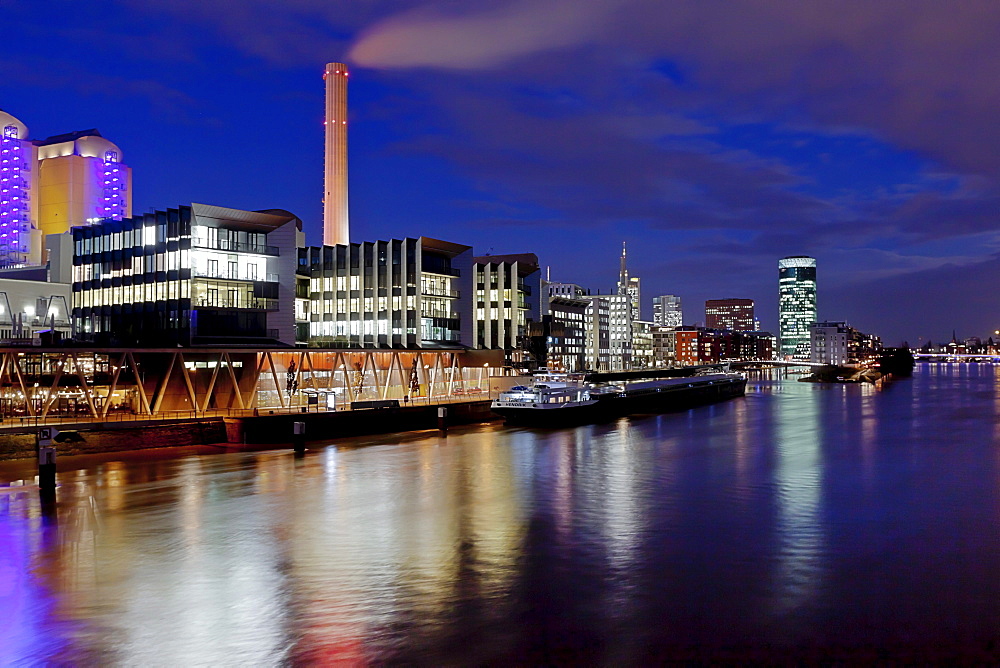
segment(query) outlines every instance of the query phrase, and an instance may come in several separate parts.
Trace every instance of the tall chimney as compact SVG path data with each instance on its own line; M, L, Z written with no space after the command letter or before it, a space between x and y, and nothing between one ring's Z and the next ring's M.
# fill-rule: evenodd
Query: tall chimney
M328 63L324 75L326 87L325 148L324 215L324 225L323 244L328 245L349 244L347 160L347 91L348 69L345 63Z

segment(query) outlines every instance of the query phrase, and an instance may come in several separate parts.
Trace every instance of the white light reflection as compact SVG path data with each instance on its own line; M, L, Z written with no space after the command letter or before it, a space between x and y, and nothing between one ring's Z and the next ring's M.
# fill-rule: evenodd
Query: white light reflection
M775 612L780 615L794 613L818 595L822 574L821 564L824 542L819 514L822 487L819 412L820 393L826 388L792 382L786 384L788 391L784 393L777 414L777 460L775 473L779 516L777 520L778 541Z

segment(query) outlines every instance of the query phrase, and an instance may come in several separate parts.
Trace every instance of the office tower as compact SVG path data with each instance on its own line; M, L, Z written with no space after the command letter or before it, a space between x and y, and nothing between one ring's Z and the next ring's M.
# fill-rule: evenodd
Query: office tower
M731 298L729 299L707 300L705 304L706 320L706 327L712 329L740 331L753 331L757 329L754 313L754 303L752 299L741 299Z
M779 260L779 317L780 351L782 355L802 359L810 359L810 327L817 319L816 259L805 256L791 256Z
M673 295L664 295L653 298L653 320L656 325L666 327L679 327L683 325L683 319L681 301L680 297Z
M331 246L349 244L347 156L347 93L348 69L345 63L328 63L325 70L326 94L325 135L324 228L323 240L324 245Z
M28 264L39 264L41 260L42 235L37 226L37 147L28 139L28 128L17 119L6 112L0 111L0 126L3 132L0 141L0 268Z
M232 345L292 345L295 334L295 275L298 262L297 247L301 240L301 221L288 211L274 210L252 212L200 204L190 205L73 228L73 317L78 337L98 343L152 346Z
M622 254L620 260L620 275L617 287L617 294L622 295L628 295L630 307L630 316L632 320L639 320L641 311L640 304L640 279L637 277L630 277L627 267L626 260L626 243L623 242Z
M107 219L121 220L132 215L131 186L131 169L122 162L122 153L119 147L102 136L98 130L91 129L58 135L34 142L38 149L39 198L38 211L38 224L43 234L63 234L73 227L85 225Z

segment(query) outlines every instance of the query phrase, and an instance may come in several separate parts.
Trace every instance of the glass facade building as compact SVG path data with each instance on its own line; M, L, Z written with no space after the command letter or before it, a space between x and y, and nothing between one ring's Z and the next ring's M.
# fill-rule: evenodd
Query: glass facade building
M78 337L100 344L154 346L235 344L272 345L280 343L291 344L294 338L293 299L296 242L301 232L301 220L286 211L251 212L198 204L126 218L73 228L73 317Z
M817 302L816 259L805 256L791 256L779 260L779 315L780 351L782 356L806 360L810 359L810 326L817 321Z
M666 327L679 327L683 325L683 318L681 300L680 296L670 295L661 295L653 298L653 321L656 325Z

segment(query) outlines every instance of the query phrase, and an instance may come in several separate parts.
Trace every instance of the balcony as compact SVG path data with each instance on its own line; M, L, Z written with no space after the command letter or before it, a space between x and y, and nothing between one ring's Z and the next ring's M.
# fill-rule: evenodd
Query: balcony
M460 291L456 290L446 290L421 287L421 295L431 297L460 298Z
M260 298L250 298L238 299L231 301L224 298L211 299L207 297L191 300L196 308L217 309L265 310L266 311L277 311L280 307L278 299Z
M256 274L252 275L248 274L240 275L226 271L217 270L213 272L209 270L195 267L191 269L193 277L210 278L226 280L280 282L278 273Z
M458 311L440 310L422 309L421 312L421 317L430 318L461 319Z
M275 246L260 245L229 241L230 240L212 240L201 237L192 237L191 242L193 247L230 252L251 253L261 254L275 256L279 256L279 248Z

